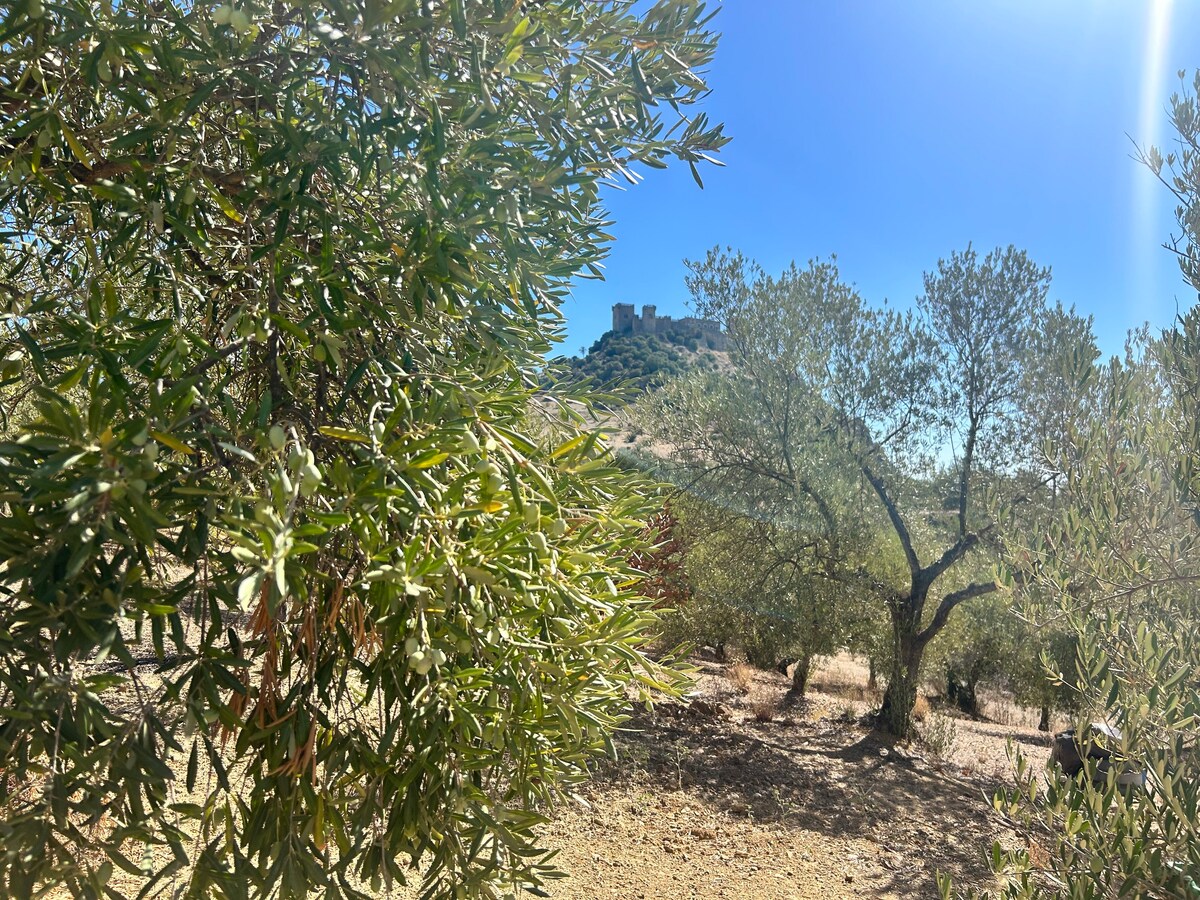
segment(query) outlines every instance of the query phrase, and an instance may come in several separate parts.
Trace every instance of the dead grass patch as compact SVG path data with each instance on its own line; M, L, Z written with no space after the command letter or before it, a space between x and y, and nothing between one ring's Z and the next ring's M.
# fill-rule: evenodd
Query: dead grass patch
M748 695L753 687L754 675L754 668L745 662L737 662L726 669L726 677L738 692L744 695Z
M845 699L872 704L878 703L882 698L881 691L868 687L869 675L869 668L862 660L847 653L840 654L820 660L810 680L809 688L814 691Z
M1008 692L991 689L985 689L979 691L979 704L982 715L996 724L1013 727L1036 729L1040 719L1040 709L1021 707ZM1051 732L1058 730L1054 721L1058 717L1053 717L1051 723Z
M918 694L914 706L912 715L914 720L918 722L924 722L928 717L930 713L930 704L928 698L923 694Z
M762 723L766 723L774 721L779 711L779 703L778 699L772 696L758 695L751 704L751 712L755 721Z

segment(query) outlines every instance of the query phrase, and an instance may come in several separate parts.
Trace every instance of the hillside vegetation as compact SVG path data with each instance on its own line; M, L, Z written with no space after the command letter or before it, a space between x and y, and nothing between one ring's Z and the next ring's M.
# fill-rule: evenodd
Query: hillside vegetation
M663 335L606 333L594 343L586 355L564 359L566 379L572 381L588 380L597 385L617 384L637 390L655 390L672 379L699 369L716 369L718 353L708 348L700 334L681 329Z

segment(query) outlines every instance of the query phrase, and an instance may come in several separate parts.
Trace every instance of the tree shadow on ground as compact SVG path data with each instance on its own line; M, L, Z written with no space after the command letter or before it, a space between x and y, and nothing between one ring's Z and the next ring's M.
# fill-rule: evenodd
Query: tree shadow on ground
M1052 735L1046 731L1035 734L1016 732L1012 729L997 725L993 727L981 725L976 725L973 729L977 734L1004 739L1010 739L1015 743L1040 748L1048 748L1052 742Z
M986 800L995 785L967 782L940 771L936 765L908 753L878 733L833 721L756 723L704 716L679 705L669 704L636 716L617 744L623 760L596 773L598 784L626 782L632 768L651 790L688 790L727 814L840 838L867 838L879 847L878 859L866 861L865 895L912 898L937 896L936 872L947 872L960 884L982 885L990 880L985 853L999 833Z

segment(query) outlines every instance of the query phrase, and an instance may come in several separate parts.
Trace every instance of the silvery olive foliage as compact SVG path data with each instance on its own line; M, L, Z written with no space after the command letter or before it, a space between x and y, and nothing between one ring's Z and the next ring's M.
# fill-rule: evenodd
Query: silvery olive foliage
M698 0L518 2L511 0L363 0L220 4L7 0L0 7L0 275L3 425L0 482L0 895L24 898L57 883L75 896L362 897L416 876L426 897L500 897L553 871L533 833L546 805L578 780L621 716L631 684L644 689L673 677L642 655L648 618L628 562L647 513L647 491L622 472L560 397L534 398L541 361L563 321L558 305L572 278L596 273L607 239L599 186L677 160L694 171L726 140L696 107L716 42Z
M744 655L748 662L760 668L791 668L792 685L787 701L796 701L804 695L815 656L835 653L877 623L882 610L822 571L812 558L812 534L691 497L675 497L672 502L681 548L680 561L692 589L663 620L664 639Z
M1072 696L1081 735L1092 722L1104 722L1119 731L1119 739L1097 739L1115 760L1104 767L1090 760L1085 773L1073 779L1016 756L1017 788L997 795L995 807L1026 836L1026 845L1007 852L996 846L991 862L1006 884L996 895L1006 897L1132 898L1200 896L1200 854L1194 833L1200 821L1200 766L1196 745L1200 707L1195 681L1200 671L1200 606L1196 601L1197 504L1195 466L1199 447L1189 435L1195 423L1200 321L1193 312L1160 341L1145 342L1125 360L1116 359L1093 370L1098 406L1085 410L1065 441L1048 453L1063 475L1057 504L1042 503L1028 510L1015 506L1005 515L1007 556L1028 621L1071 630L1077 637L1072 659L1045 658L1046 678ZM1117 783L1122 774L1146 783L1132 789Z
M989 492L1020 493L1041 473L1023 435L1049 430L1057 406L1040 402L1059 388L1051 367L1091 341L1089 321L1048 301L1050 271L1035 264L1025 252L1010 246L982 254L969 247L942 260L924 277L924 291L910 312L868 303L841 275L835 260L794 264L773 276L741 254L716 248L691 265L687 282L699 314L724 324L734 365L730 374L700 374L656 393L642 419L645 429L671 450L671 480L729 514L778 524L799 536L783 557L761 543L747 548L747 562L765 572L780 559L804 575L838 581L841 596L868 596L887 612L888 650L873 656L891 663L879 721L890 733L913 736L912 712L926 650L961 604L1000 590L992 575L994 528L984 500Z

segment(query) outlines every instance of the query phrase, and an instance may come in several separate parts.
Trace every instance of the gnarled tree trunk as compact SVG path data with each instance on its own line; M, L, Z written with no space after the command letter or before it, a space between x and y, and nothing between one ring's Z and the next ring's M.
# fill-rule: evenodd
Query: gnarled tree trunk
M920 667L927 640L919 633L911 603L902 601L895 604L892 611L894 646L892 667L879 715L879 723L888 733L902 739L910 739L914 733L913 709L915 705L920 674Z
M793 702L802 699L805 695L811 673L812 656L803 656L796 661L792 671L792 683L788 693L788 698Z
M978 717L979 713L978 699L976 689L976 683L970 676L962 676L952 668L947 670L947 678L946 701L965 713L974 717Z
M908 565L910 589L905 593L892 593L889 599L893 628L893 655L892 672L879 715L880 726L899 739L910 739L914 733L912 713L916 700L921 661L926 646L944 627L953 609L971 598L991 593L999 588L995 582L975 582L943 596L928 623L923 625L923 613L930 590L940 577L979 543L979 534L966 531L966 501L959 503L960 533L958 539L935 560L925 565L921 564L908 528L895 502L879 474L874 471L869 460L860 460L860 470L872 487L885 508ZM966 474L961 484L968 484Z

